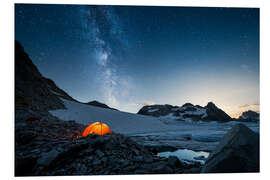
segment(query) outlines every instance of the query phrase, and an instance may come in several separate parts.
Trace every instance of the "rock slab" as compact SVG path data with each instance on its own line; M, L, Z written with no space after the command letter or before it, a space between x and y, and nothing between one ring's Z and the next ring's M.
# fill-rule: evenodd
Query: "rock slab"
M227 132L219 144L216 148L210 155L207 159L205 164L202 169L201 173L230 173L253 172L259 172L259 134L254 132L243 124L236 124Z

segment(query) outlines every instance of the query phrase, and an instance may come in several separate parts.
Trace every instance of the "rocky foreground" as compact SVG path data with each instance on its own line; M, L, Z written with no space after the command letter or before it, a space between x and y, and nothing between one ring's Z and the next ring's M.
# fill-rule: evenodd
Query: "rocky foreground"
M15 175L20 176L62 175L82 175L137 174L149 174L192 173L199 173L201 169L200 163L190 165L179 161L177 157L161 158L156 156L150 149L138 144L129 138L120 134L108 134L103 136L95 135L90 135L86 137L79 137L85 127L72 121L62 121L52 116L48 113L31 111L24 109L16 109L15 146ZM40 121L26 121L31 117L40 117Z
M223 138L215 150L210 155L203 167L200 163L190 164L182 162L175 156L171 156L168 158L161 158L156 155L157 151L137 143L130 138L123 135L114 133L102 136L93 134L86 137L80 136L85 127L72 121L63 121L58 119L46 112L40 112L16 108L15 139L15 176L29 176L72 175L104 175L137 174L161 174L184 173L221 173L244 172L259 172L259 135L248 128L244 125L240 124L233 126ZM33 120L29 121L29 117L37 117L41 120Z

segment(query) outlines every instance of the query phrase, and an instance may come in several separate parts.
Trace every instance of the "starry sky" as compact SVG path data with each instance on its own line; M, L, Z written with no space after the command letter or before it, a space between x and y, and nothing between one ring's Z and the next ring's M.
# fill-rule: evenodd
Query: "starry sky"
M97 100L120 110L135 113L144 105L161 104L182 105L187 102L204 106L211 101L233 117L238 117L241 112L249 109L259 111L259 8L226 8L172 7L122 6L67 5L33 4L15 4L15 38L23 45L33 62L44 76L53 79L57 85L68 93L74 98L82 102Z

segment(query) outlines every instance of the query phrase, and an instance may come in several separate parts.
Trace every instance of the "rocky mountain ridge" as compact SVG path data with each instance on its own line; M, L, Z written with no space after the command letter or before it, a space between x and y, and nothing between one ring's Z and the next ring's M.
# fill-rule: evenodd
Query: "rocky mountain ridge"
M27 53L25 53L24 49L21 44L17 41L15 41L15 106L25 107L34 110L40 110L45 111L57 109L65 109L64 105L60 98L63 98L68 100L77 101L61 89L50 79L43 77L36 66L32 62Z
M24 50L23 46L19 42L15 40L15 106L28 108L33 110L44 111L59 109L65 109L65 107L61 99L61 98L73 101L78 102L77 100L73 98L63 90L56 85L54 81L50 79L45 77L40 73L38 69L33 63L29 56ZM92 102L84 103L89 105L94 106L116 110L116 109L110 107L105 104L101 103L97 101L90 101Z
M250 110L243 112L239 118L238 117L238 121L247 122L258 122L260 118L260 114L254 111Z
M164 105L153 105L145 106L139 110L138 114L154 116L155 117L166 118L171 119L177 121L210 121L227 122L232 120L232 118L222 110L217 107L214 103L210 102L204 107L198 105L194 105L190 103L186 103L180 107L178 106L174 106L166 104Z

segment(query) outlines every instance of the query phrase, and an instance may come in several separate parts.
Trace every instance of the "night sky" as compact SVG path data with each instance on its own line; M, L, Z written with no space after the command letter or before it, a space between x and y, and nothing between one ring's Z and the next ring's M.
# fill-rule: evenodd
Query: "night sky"
M143 105L154 104L163 104L182 105L187 102L204 106L211 101L235 118L238 114L248 109L259 111L259 8L203 8L181 7L154 7L132 6L97 6L75 5L45 5L15 4L15 39L21 43L33 61L43 75L54 80L57 85L79 101L85 102L96 100L123 111L136 113Z

